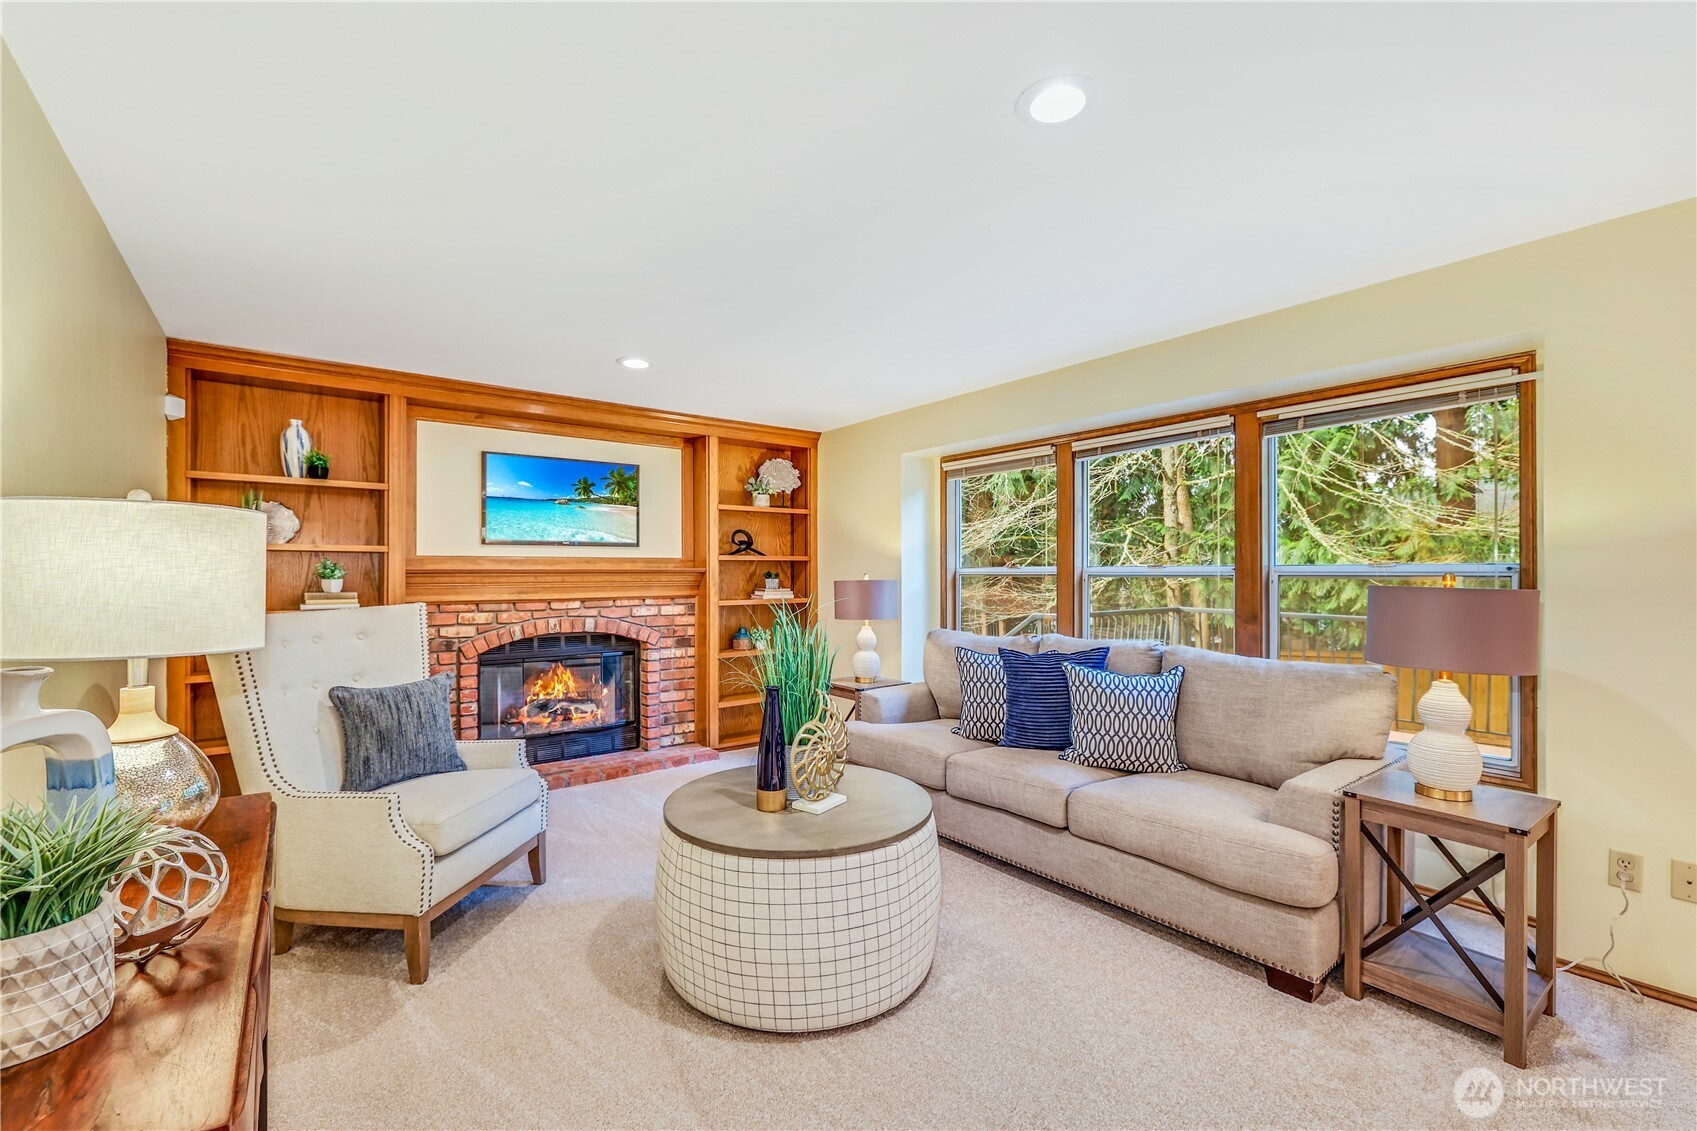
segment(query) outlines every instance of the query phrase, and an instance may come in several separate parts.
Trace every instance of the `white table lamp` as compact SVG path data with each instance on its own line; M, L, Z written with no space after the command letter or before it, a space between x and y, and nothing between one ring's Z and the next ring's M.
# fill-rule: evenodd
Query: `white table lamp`
M153 501L139 490L126 499L12 497L0 500L0 652L9 660L62 661L129 660L129 675L107 743L96 740L99 722L86 712L43 710L38 695L50 667L4 669L4 745L32 742L47 746L48 801L59 812L74 798L125 793L169 823L197 825L217 800L217 779L203 753L156 713L156 690L148 685L147 660L252 649L263 646L266 578L265 515L236 507Z
M900 595L898 582L891 580L873 580L864 575L862 580L838 581L834 583L834 611L837 619L863 621L856 640L858 650L853 655L851 665L856 683L871 684L877 682L882 663L876 649L877 641L870 622L874 620L894 620L899 618Z

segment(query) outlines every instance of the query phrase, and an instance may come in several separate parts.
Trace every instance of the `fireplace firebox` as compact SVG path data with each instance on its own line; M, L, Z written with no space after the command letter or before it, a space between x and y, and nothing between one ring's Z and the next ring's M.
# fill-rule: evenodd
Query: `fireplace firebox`
M624 637L599 632L534 636L489 649L478 658L479 735L483 738L524 739L528 762L539 764L633 749L640 745L640 696L636 694L638 643Z

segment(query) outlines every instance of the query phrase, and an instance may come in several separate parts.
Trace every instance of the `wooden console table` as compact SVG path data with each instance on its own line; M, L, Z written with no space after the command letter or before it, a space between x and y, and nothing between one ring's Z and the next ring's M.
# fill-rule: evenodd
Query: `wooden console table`
M268 1004L271 948L271 869L275 808L269 793L223 798L200 830L225 852L231 869L226 895L202 929L182 946L140 965L119 964L112 1016L87 1034L55 1051L4 1070L0 1077L0 1120L9 1131L32 1129L240 1129L265 1127Z
M1367 984L1501 1037L1505 1062L1526 1068L1526 1036L1539 1013L1555 1013L1556 817L1559 802L1533 793L1476 785L1471 802L1438 801L1416 794L1412 775L1394 767L1344 788L1343 862L1345 992L1359 1000ZM1472 891L1503 927L1505 960L1469 948L1460 943L1437 913ZM1423 833L1459 876L1427 899L1414 884L1414 839ZM1384 923L1364 937L1363 866L1383 862L1386 868ZM1536 846L1536 938L1527 945L1528 851ZM1491 855L1476 868L1464 869L1445 840L1487 850ZM1500 872L1505 876L1503 906L1499 909L1483 887ZM1385 826L1385 844L1380 843L1372 826ZM1427 924L1436 934L1416 929Z

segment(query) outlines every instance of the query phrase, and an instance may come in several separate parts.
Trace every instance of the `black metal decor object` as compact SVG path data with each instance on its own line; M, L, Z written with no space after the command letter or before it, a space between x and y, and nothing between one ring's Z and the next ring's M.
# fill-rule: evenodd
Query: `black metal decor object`
M745 529L737 528L731 532L732 556L744 554L753 554L757 556L767 556L762 552L755 548L753 535Z
M781 714L780 689L774 685L764 689L763 719L757 747L757 772L756 793L757 809L762 812L781 812L787 807L787 792L786 755Z

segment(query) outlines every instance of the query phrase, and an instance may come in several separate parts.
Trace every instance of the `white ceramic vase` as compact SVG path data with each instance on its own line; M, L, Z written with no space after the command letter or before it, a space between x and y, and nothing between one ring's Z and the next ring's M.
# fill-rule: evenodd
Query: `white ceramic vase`
M342 591L345 578L337 578L333 579L321 578L320 581L322 591L326 593L338 593Z
M304 477L305 467L304 462L305 454L313 448L311 438L300 419L291 419L287 428L283 430L280 440L280 451L284 474L289 477L298 478Z
M752 496L753 498L753 505L757 507L771 507L771 496L767 494L756 494Z
M107 1018L113 1006L115 982L114 937L115 907L109 894L94 911L59 926L0 942L0 1011L6 1019L0 1030L0 1067L9 1067L52 1051L87 1033Z

